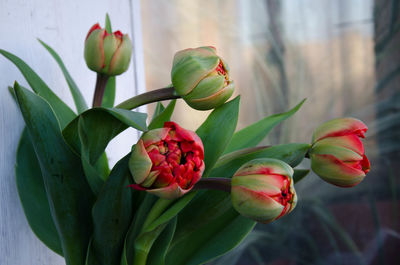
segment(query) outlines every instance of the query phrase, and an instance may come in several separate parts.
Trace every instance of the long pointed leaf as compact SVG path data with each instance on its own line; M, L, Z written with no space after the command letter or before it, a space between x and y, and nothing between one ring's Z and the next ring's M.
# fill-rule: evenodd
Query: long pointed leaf
M163 127L163 126L165 122L170 120L174 110L176 102L176 100L172 100L168 105L166 108L160 107L163 105L160 103L158 104L156 110L154 114L151 122L148 127L149 129L150 130Z
M222 157L218 162L210 174L210 177L223 177L228 178L232 177L238 168L245 163L251 160L259 158L273 158L281 160L287 163L293 167L297 166L304 158L305 155L310 148L310 144L298 143L293 143L261 148L249 148L250 152L245 152L237 151L237 155L235 157L235 151Z
M297 112L305 101L305 99L300 102L300 103L290 110L286 112L266 117L255 123L235 133L229 145L225 151L227 153L244 148L251 147L255 146L260 143L273 128L281 122L286 119L290 117Z
M115 165L93 208L92 215L94 228L89 260L88 264L103 265L119 265L123 248L125 236L132 221L133 214L132 210L132 194L133 190L126 186L131 183L131 179L128 167L129 155L127 155Z
M176 227L177 223L177 217L173 218L170 222L154 243L150 251L148 258L147 264L150 265L164 265L165 263L165 258L175 232Z
M134 219L132 223L126 236L122 255L121 260L121 265L131 265L133 260L134 248L135 241L143 225L148 213L153 205L157 201L157 197L150 194L145 194L144 198L138 209L135 213Z
M23 75L35 93L44 98L53 109L60 124L61 128L63 128L72 120L76 117L76 114L56 95L51 90L41 78L22 60L16 56L4 50L0 49L0 53L16 65Z
M61 134L59 124L49 104L40 97L29 91L20 87L16 84L14 88L18 103L27 126L27 129L31 139L40 164L47 195L52 216L56 226L62 245L64 255L67 265L84 264L86 257L86 251L89 241L92 224L91 225L90 211L94 198L86 181L84 175L80 160L69 148L64 141Z
M61 70L62 71L68 85L74 101L75 105L77 109L78 113L81 113L87 109L88 109L88 107L84 99L84 98L75 82L66 68L61 58L57 53L55 53L57 52L44 42L42 40L38 39L38 40L45 48L51 55L55 60L59 66Z
M205 152L205 158L204 160L206 168L203 177L206 177L217 161L219 157L227 147L231 139L236 127L238 119L239 105L240 97L236 97L235 99L226 103L213 111L202 125L198 128L196 132L202 140Z
M61 256L63 255L60 239L52 218L40 167L33 147L26 129L24 129L21 136L17 151L16 165L15 169L16 173L16 180L18 192L25 215L32 230L41 241L49 248Z

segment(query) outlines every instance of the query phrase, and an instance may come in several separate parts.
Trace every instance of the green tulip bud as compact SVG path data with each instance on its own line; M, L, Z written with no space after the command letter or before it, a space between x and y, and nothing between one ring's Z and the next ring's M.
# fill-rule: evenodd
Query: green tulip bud
M364 138L364 134L367 130L367 126L362 121L352 118L339 118L324 123L317 128L313 134L312 138L313 144L310 151L311 167L314 172L325 181L340 187L351 187L357 185L363 180L370 169L370 163L365 154L364 147L360 138Z
M124 35L119 31L109 34L105 29L101 29L100 25L97 22L89 31L85 41L84 55L87 66L92 70L100 74L111 76L120 75L128 69L132 52L132 44L130 39L127 34Z
M294 188L293 175L293 169L287 164L279 160L263 158L265 159L255 159L241 166L232 178L231 187L231 196L233 207L242 215L262 223L269 223L287 214L293 210L297 202L297 196Z
M217 55L214 47L209 46L207 47L201 47L193 49L187 49L177 52L174 57L171 75L172 83L176 91L186 102L190 106L195 109L202 110L206 110L215 108L226 102L232 96L234 89L234 82L229 79L229 68L225 61Z

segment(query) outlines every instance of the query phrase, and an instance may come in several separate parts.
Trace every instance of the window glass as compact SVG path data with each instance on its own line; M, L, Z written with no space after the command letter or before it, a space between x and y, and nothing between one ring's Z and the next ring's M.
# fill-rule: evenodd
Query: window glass
M241 95L241 106L238 130L268 115L286 111L306 97L306 102L297 114L272 131L262 144L277 144L295 142L310 142L312 132L320 123L336 117L350 116L363 120L369 128L364 143L373 168L364 181L355 188L345 189L331 186L312 174L295 186L299 196L298 207L288 216L268 225L258 225L241 245L224 257L214 260L209 264L396 264L400 264L400 259L396 252L400 247L399 174L397 169L400 159L400 15L400 4L396 1L355 0L351 1L287 0L283 1L273 0L173 0L167 1L147 0L141 2L146 84L148 91L170 85L170 71L174 53L178 50L208 45L216 46L218 52L228 63L236 86L235 95ZM209 113L192 110L183 101L179 101L173 119L187 128L196 129ZM307 159L302 166L309 167Z

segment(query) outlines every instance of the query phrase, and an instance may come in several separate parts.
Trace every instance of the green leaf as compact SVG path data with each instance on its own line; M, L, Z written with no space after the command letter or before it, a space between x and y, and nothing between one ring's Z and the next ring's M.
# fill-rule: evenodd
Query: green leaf
M178 216L178 226L166 258L166 265L193 265L202 264L229 251L239 244L254 227L255 222L241 216L232 208L229 194L221 191L202 191L190 203Z
M49 46L44 42L42 40L38 39L38 40L46 49L52 56L56 61L62 71L68 85L77 109L78 113L82 113L84 111L88 108L83 96L80 91L78 87L66 68L60 56Z
M160 102L157 102L155 110L152 116L152 122L156 116L157 117L164 109L165 111L165 109L164 105Z
M162 128L165 122L170 120L174 110L176 102L176 100L172 100L165 109L162 104L158 101L157 107L153 116L153 118L151 122L148 127L149 127L149 131L150 130L158 128Z
M174 217L169 223L163 231L156 240L153 245L148 256L148 259L147 264L150 265L164 265L165 263L165 259L167 252L168 249L170 245L175 232L176 227L177 223L177 217Z
M132 194L133 190L126 185L132 184L128 166L130 153L122 159L115 165L94 206L92 211L93 227L93 235L88 265L95 264L116 265L120 264L121 256L121 251L123 247L126 234L132 221L133 214L132 209Z
M99 160L95 163L90 163L90 159L89 148L87 144L89 141L88 136L88 132L83 118L79 116L78 126L78 130L79 138L81 145L80 155L85 175L93 193L97 196L103 186L105 180L102 175L100 171L95 166L95 164L99 164ZM104 156L106 154L103 152Z
M105 28L108 34L111 34L112 32L111 19L110 21L109 15L110 14L106 13L105 24Z
M281 122L290 117L299 110L302 105L306 99L304 99L296 106L287 112L281 113L266 117L251 125L235 133L228 147L224 152L227 153L244 148L251 147L255 146L260 143L273 128Z
M16 170L16 181L18 192L23 209L28 222L32 230L39 239L49 248L58 254L62 256L62 249L60 240L54 223L52 218L40 167L40 166L28 134L26 129L24 129L21 136L17 151L15 172Z
M53 109L60 124L61 128L64 128L76 115L57 95L53 93L50 89L40 77L22 60L16 56L4 50L0 49L0 53L16 65L23 75L35 93L44 98Z
M108 78L104 93L102 103L102 107L111 108L114 106L116 90L116 77L114 76Z
M284 161L293 167L297 166L304 158L305 155L310 148L310 144L296 143L288 144L279 145L268 147L263 147L251 148L238 151L230 153L221 157L210 174L210 177L220 177L231 178L238 168L245 163L254 159L259 158L273 158Z
M198 192L195 197L178 215L178 225L169 251L167 255L167 265L188 265L201 264L221 255L237 246L254 227L255 222L239 215L232 207L230 194L225 192L208 190ZM263 157L279 159L288 163L292 166L297 165L304 157L309 148L309 144L289 144L270 147L261 147L242 150L221 157L210 174L210 177L231 177L238 168L244 163L257 158ZM184 248L184 253L180 250Z
M311 170L305 169L294 169L294 173L293 177L294 183L297 183L305 177L307 176L310 171Z
M154 204L157 200L156 196L146 193L142 202L139 206L137 211L135 213L134 219L130 227L125 239L124 247L123 251L121 264L123 265L132 264L134 251L134 247L135 241L143 225L148 213L151 209Z
M90 216L90 212L94 198L86 181L84 175L80 160L69 148L66 144L62 136L58 122L49 104L40 97L29 91L20 87L16 83L14 88L18 103L27 126L27 130L29 134L39 161L42 174L52 216L58 232L61 242L65 259L67 265L82 264L85 262L87 246L89 242L92 225Z
M64 137L69 145L79 154L81 149L81 144L79 140L78 123L79 119L83 119L87 134L87 142L85 145L89 153L90 163L93 164L97 161L104 151L109 142L117 135L126 129L130 126L142 131L147 131L146 120L147 115L143 113L120 109L112 108L94 108L86 111L72 121L63 131Z
M105 89L102 102L102 107L106 107L110 108L114 107L115 96L116 90L116 77L114 76L108 79ZM112 30L111 21L109 17L108 13L106 13L105 24L105 28L108 34L112 34Z
M202 177L206 177L228 145L236 128L238 117L240 96L239 96L234 99L215 109L211 113L203 124L198 128L196 132L202 140L205 152L205 171Z
M170 221L173 218L193 199L197 192L195 191L196 192L191 192L180 198L180 199L176 200L169 206L167 210L166 210L157 218L150 224L146 227L145 231L151 231L155 229L159 226L165 223Z

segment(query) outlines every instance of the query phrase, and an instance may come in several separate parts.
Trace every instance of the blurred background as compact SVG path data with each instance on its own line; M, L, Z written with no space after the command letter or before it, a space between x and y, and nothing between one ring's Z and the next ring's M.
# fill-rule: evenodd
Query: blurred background
M288 216L270 225L258 225L246 240L229 254L210 263L214 265L235 264L269 264L278 265L301 264L400 264L400 257L397 252L400 248L400 175L397 168L400 164L400 1L396 0L283 0L191 0L147 0L141 2L142 30L147 91L167 86L170 81L170 69L174 52L185 48L212 45L229 64L232 78L236 84L235 94L241 94L241 109L238 130L266 116L288 110L305 97L306 102L298 113L270 134L264 144L274 144L294 142L310 142L312 132L321 122L341 116L351 116L363 120L369 127L364 143L372 168L366 179L357 187L350 189L341 189L327 184L312 174L295 186L300 199L296 210ZM179 101L173 119L187 128L196 129L209 113L192 110L183 101Z

